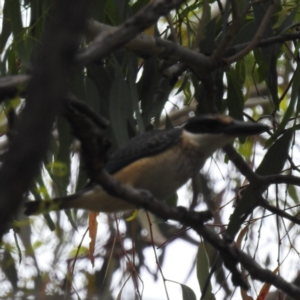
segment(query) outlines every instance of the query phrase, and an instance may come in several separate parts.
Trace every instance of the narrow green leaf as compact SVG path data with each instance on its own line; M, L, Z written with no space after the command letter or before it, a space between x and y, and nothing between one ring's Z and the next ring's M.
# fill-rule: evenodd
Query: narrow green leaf
M212 287L210 281L207 287L207 280L209 280L209 274L210 270L209 263L209 257L208 257L204 242L200 242L198 249L197 258L197 276L200 288L202 293L203 293L204 288L206 288L205 295L201 295L203 299L212 300L216 298L212 292Z
M184 90L187 83L189 79L189 76L185 75L183 81L181 85L178 89L175 95L177 95Z
M290 185L288 187L288 192L289 196L293 199L295 203L299 203L299 199L296 188L294 187L296 186Z
M111 125L116 141L119 147L129 140L129 136L128 135L127 126L128 110L130 110L130 94L129 89L125 81L123 72L116 59L114 60L115 68L115 78L112 84L111 89L109 100L109 104L110 118Z
M264 175L277 174L281 172L283 168L287 158L289 152L291 139L293 135L293 129L288 129L269 149L267 153L265 154L264 158L259 166L256 171L256 173L260 175Z
M217 22L217 18L213 18L213 19L209 21L205 28L206 30L204 39L200 42L200 46L199 46L201 54L202 53L207 54L209 55L213 53L213 52L216 48L216 41L215 36L216 38Z
M298 90L300 83L300 63L298 63L296 69L294 73L294 78L292 86L291 97L289 105L286 112L285 113L281 123L279 125L276 131L270 140L274 140L285 128L291 117L295 112L295 107L298 97ZM297 108L297 114L300 110L300 106L298 103Z
M67 188L70 182L70 166L71 162L70 155L70 146L74 139L71 133L70 127L66 120L61 117L58 117L57 122L57 128L59 135L59 150L55 158L55 160L50 162L46 167L51 167L51 172L48 172L55 183L56 183L58 191L57 191L59 196L64 196L67 192Z
M72 227L75 231L78 231L77 226L75 222L71 213L71 210L69 209L65 209L64 211Z
M136 83L137 67L137 57L133 55L129 55L128 70L128 83L131 96L132 106L135 115L139 130L139 134L145 132L145 128L143 120L140 109L139 101L139 97Z
M227 73L228 89L227 103L230 116L238 120L242 120L243 118L243 113L244 99L242 91L242 85L237 73L236 72L232 67Z
M15 230L14 231L14 238L18 252L19 260L19 265L22 261L22 253L20 248L17 234Z
M11 0L9 1L10 5L10 9L9 7L11 26L12 30L14 39L14 42L16 45L17 52L22 62L22 64L27 64L28 60L28 58L23 37L24 31L22 21L21 10L20 1L18 0Z
M276 32L278 35L284 33L288 30L289 30L291 26L292 26L297 12L300 5L299 3L290 13L290 14L286 16L281 24L276 31Z
M277 174L282 171L289 152L290 144L291 139L293 135L293 131L294 130L290 129L285 132L285 134L278 139L269 149L259 167L257 168L256 173L260 175L266 175ZM230 239L234 239L235 236L239 230L241 225L241 218L246 214L248 214L256 207L257 203L256 197L251 184L250 186L246 188L241 200L238 203L236 208L230 218L230 221L226 232L229 236ZM262 193L266 190L267 186L265 186L258 192Z
M18 69L16 53L15 49L15 45L13 44L8 50L8 72L10 75L14 75L18 74Z
M231 46L247 43L252 40L257 30L257 28L256 24L254 20L247 22L240 30L233 39Z
M10 5L9 1L4 1L3 11L2 16L2 29L0 37L0 52L2 55L2 52L6 44L8 39L12 32L10 18L10 13L9 11Z
M98 90L94 83L90 78L86 77L85 80L85 99L86 103L94 109L97 113L101 113L100 108L100 100L101 102L99 95Z
M195 10L198 10L200 7L199 2L195 2L195 3L191 5L186 7L181 13L181 18L185 18L187 15Z
M46 221L47 225L52 232L55 231L56 227L55 224L52 219L49 213L43 215Z
M131 7L132 9L133 13L136 13L146 5L149 3L149 0L137 0L139 1L135 1L132 5Z
M196 300L196 296L193 290L189 287L183 284L179 284L181 285L182 292L182 296L183 300Z
M17 288L18 276L15 264L15 262L11 254L9 249L5 249L4 252L3 259L1 263L1 267L3 271L7 278L10 282L13 287L14 290L18 289Z

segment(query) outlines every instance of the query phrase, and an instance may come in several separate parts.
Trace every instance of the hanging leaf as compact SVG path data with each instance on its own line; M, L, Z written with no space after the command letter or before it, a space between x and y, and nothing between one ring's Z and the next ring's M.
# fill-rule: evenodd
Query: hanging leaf
M256 173L260 175L266 175L277 174L281 172L283 168L287 158L289 152L291 139L293 135L293 131L294 130L290 129L285 132L285 134L276 141L269 149L259 167L257 168ZM251 184L245 189L242 198L238 202L237 206L234 211L230 218L230 221L226 232L229 238L233 240L235 236L240 229L241 224L241 220L244 216L249 214L256 207L257 203L256 197ZM263 193L267 189L267 185L258 192Z
M194 292L191 288L186 285L182 284L180 284L181 286L182 292L182 296L183 300L196 300L196 296Z
M110 120L114 135L118 145L118 147L122 146L123 144L127 142L129 138L127 129L127 125L128 111L130 108L129 103L130 105L130 93L127 85L125 81L125 77L120 66L119 65L116 59L114 60L115 66L115 78L112 84L111 89L109 100Z
M202 299L212 300L216 298L212 292L212 288L211 283L207 283L208 279L210 282L210 278L209 257L208 257L204 242L200 242L198 249L197 258L197 276L199 284L202 294ZM206 287L205 294L203 294L204 290Z
M241 84L239 76L233 68L229 68L231 69L226 73L227 77L228 84L228 88L227 103L230 116L238 120L243 120L243 115L244 99L242 91L242 84Z
M94 266L94 254L96 241L98 224L97 219L97 215L98 217L99 213L92 212L90 213L89 214L89 236L91 240L89 244L89 255L93 268Z

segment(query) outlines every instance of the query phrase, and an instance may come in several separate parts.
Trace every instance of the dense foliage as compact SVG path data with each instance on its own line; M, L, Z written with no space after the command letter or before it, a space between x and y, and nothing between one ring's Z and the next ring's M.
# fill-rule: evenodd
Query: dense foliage
M0 187L1 250L0 298L31 296L41 300L49 296L84 299L180 299L195 299L200 287L202 299L265 299L272 284L275 288L267 297L276 297L281 289L290 295L286 299L300 298L300 288L298 283L299 259L299 154L300 70L299 39L300 8L298 1L262 0L253 1L239 0L151 1L91 0L86 15L77 1L65 1L2 0L2 29L0 38L1 64L0 92L1 150ZM74 137L74 128L61 112L66 94L77 101L81 101L111 123L105 132L111 143L110 154L135 135L156 128L169 128L181 125L192 115L215 113L230 115L235 119L268 124L271 131L258 137L239 139L209 159L200 174L168 201L167 205L182 205L191 210L212 210L215 218L204 227L213 229L219 239L186 223L167 221L140 212L138 217L131 213L98 216L82 210L69 210L28 218L23 215L22 202L26 199L44 199L71 194L81 189L88 180L86 167L80 154L80 145ZM21 156L28 150L30 144L39 155ZM29 121L40 135L26 129ZM40 103L39 107L34 104L34 96ZM64 59L54 59L61 52ZM46 88L57 92L50 95ZM10 199L14 200L15 206L10 206Z

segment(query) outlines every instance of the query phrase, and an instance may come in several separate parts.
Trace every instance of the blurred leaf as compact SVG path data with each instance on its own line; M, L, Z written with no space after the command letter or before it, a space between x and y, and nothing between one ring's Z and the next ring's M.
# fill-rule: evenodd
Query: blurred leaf
M289 151L290 147L290 143L293 135L293 129L288 129L269 149L265 155L261 163L258 168L257 167L256 173L260 175L264 175L277 174L281 172L283 168L287 158Z
M281 172L283 168L287 158L289 152L290 146L290 142L293 135L293 130L291 129L286 131L284 135L279 138L269 149L261 163L259 167L257 168L256 173L260 175L266 175L277 174ZM251 184L245 189L242 197L239 201L236 208L231 216L226 233L230 236L228 237L233 240L235 236L240 229L241 223L241 219L246 215L250 213L254 209L257 204L256 197ZM259 192L262 193L268 186L262 188Z
M243 240L249 229L250 224L247 225L241 230L239 234L236 242L236 246L240 249L241 249L242 243Z
M85 84L85 72L81 69L72 74L71 82L70 83L70 87L71 93L73 93L78 99L85 100L86 91Z
M276 35L277 33L278 35L284 33L289 29L290 29L291 25L293 25L293 22L295 18L297 12L300 5L299 3L288 15L285 14L283 22L280 25L276 31Z
M191 102L193 98L193 95L191 89L191 82L189 81L187 81L185 87L183 91L184 95L184 105L189 105Z
M109 100L110 118L111 126L118 145L119 147L128 141L129 138L127 128L127 124L128 112L130 109L130 94L129 89L125 81L125 76L123 73L121 68L118 63L116 58L114 62L115 64L115 78L112 84L111 89Z
M75 248L70 251L69 255L72 259L73 258L76 256L76 253L78 257L88 255L89 251L89 249L88 248L81 245L79 251L77 246L76 248Z
M182 296L183 300L196 300L196 296L194 292L191 288L186 285L182 284L180 284L181 286L182 292Z
M166 120L165 123L165 127L166 129L170 129L174 128L174 127L170 118L168 114L169 113L166 113L165 120Z
M299 203L299 200L297 192L295 186L291 185L288 185L288 192L289 196L293 199L295 203Z
M92 81L98 92L99 101L98 106L99 104L99 113L106 118L109 119L110 116L109 111L109 99L110 95L111 87L114 77L114 72L113 65L109 62L105 65L101 62L95 62L88 65L87 68L87 74L88 78Z
M15 49L15 45L11 45L13 46L9 48L8 57L8 71L10 75L14 75L18 74L18 66L16 54Z
M104 20L105 13L106 7L108 0L102 0L100 1L95 0L91 1L91 9L90 7L91 18L92 18L99 21L103 22Z
M58 161L53 161L55 162L48 163L46 166L46 167L51 174L56 176L59 177L63 177L67 175L68 173L68 167L65 163Z
M136 219L136 218L138 214L139 210L135 209L131 215L125 219L127 222L131 221L135 219Z
M231 46L247 43L252 40L257 30L257 28L256 24L254 20L250 20L252 21L246 22L246 23L234 37L232 42Z
M271 141L275 139L285 128L290 119L295 112L295 107L298 97L298 90L300 83L300 63L298 63L295 71L292 85L291 96L289 105L287 110L284 115L282 120L274 134L270 139ZM297 114L300 110L300 102L298 100L297 110Z
M14 227L14 237L15 243L18 251L19 261L19 265L22 261L22 254L19 243L17 233Z
M184 9L183 10L181 13L181 18L183 18L187 17L187 15L195 10L198 10L199 8L199 4L200 3L196 2L193 4L188 6Z
M146 5L149 3L149 0L138 0L134 2L131 7L134 14L135 13L136 13Z
M239 80L241 83L242 85L245 81L246 77L246 70L245 63L244 59L240 59L239 62L238 60L235 67L236 71L237 76L238 74Z
M41 246L42 246L43 243L41 241L37 241L33 243L35 244L32 245L33 250L35 250L39 248Z
M91 212L89 214L89 236L91 240L89 244L89 255L93 268L94 266L94 253L96 241L98 224L97 219L97 215L98 217L99 213Z
M27 65L28 61L27 51L26 50L23 38L24 29L23 28L21 12L21 8L19 0L11 0L9 1L10 7L9 9L10 15L11 26L14 38L14 42L16 45L17 52L20 59L21 59L22 63Z
M189 76L185 75L184 77L183 75L183 79L182 83L176 92L175 95L177 95L185 89L186 85L189 80Z
M257 28L258 29L271 3L256 3L258 4L253 6L253 10L255 21ZM263 34L263 38L269 37L269 38L273 36L272 25L271 19L268 21Z
M216 33L216 26L217 18L213 18L213 19L209 21L205 28L206 29L205 36L201 41L199 46L200 50L200 52L205 54L208 55L212 54L213 52L216 48L216 43L215 39Z
M98 113L100 113L102 116L102 113L100 109L100 104L101 100L99 96L98 90L94 83L89 77L86 77L84 78L85 82L85 97L84 99L86 103Z
M12 31L11 27L10 14L10 1L5 0L4 3L2 15L2 29L0 37L0 53L2 54L4 48Z
M278 46L274 45L270 47L267 47L267 49L263 49L264 54L265 58L268 63L268 65L266 77L266 82L270 92L275 109L279 109L278 85L277 64L277 58Z
M124 288L126 285L126 284L131 277L131 276L132 275L128 276L121 289L118 294L117 299L117 300L121 300L122 293Z
M268 295L270 289L272 285L268 283L264 283L264 285L262 287L256 300L265 300L267 295ZM274 274L278 273L279 269L279 265L278 267L276 267L273 271Z
M278 89L277 76L277 71L276 67L278 52L278 48L276 45L272 45L272 46L261 48L260 51L256 51L256 53L261 52L263 60L257 62L260 68L264 66L262 70L261 68L260 79L263 78L267 84L270 93L272 97L272 102L275 109L278 109L279 105ZM267 10L271 4L269 3L258 3L258 5L253 6L253 11L257 28L258 29L265 14ZM273 37L272 23L273 19L271 17L266 26L262 38L268 38Z
M71 210L69 209L65 209L64 211L72 227L75 231L79 231L77 229L77 226L71 213Z
M43 215L49 228L52 232L55 231L56 227L55 224L52 219L49 213Z
M244 99L242 91L242 85L239 76L236 71L232 68L230 68L230 69L226 74L227 76L228 86L227 103L230 116L238 120L243 120L243 113Z
M197 276L200 288L202 293L205 288L206 288L205 294L202 294L202 299L207 299L207 300L211 299L215 299L215 297L213 293L212 292L212 288L210 280L209 260L205 246L205 242L201 242L199 245L198 249L197 258ZM208 287L207 285L207 281L209 280Z
M248 295L247 292L248 291L243 290L245 289L240 288L242 300L253 300L254 298Z
M136 55L131 54L133 55L129 55L128 70L128 83L131 96L132 106L133 111L135 115L138 127L139 133L141 133L145 132L145 128L143 120L140 109L139 101L139 97L136 82L136 80L138 68L137 63L137 59Z
M7 279L8 279L12 286L14 290L17 290L18 275L14 260L9 250L10 249L5 248L2 262L1 263L1 267Z
M106 15L108 20L109 20L109 24L115 26L120 24L121 22L116 3L116 1L107 1L106 4L106 8L105 6L106 11Z
M173 207L177 206L178 202L178 195L176 192L174 195L170 197L166 200L166 204L168 204L168 205Z
M158 65L157 58L153 56L145 60L144 62L142 75L137 85L138 89L138 93L140 97L141 101L141 105L144 122L145 126L149 123L150 119L154 117L156 113L156 109L157 103L154 102L155 94L155 90L159 83L161 76L158 71Z

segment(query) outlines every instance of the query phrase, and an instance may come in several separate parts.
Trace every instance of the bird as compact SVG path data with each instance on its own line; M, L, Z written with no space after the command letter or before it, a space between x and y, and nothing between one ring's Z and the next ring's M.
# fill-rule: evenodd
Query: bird
M243 137L260 134L269 130L268 126L259 123L238 121L228 116L216 115L202 115L192 117L182 127L162 130L151 130L136 136L118 149L108 160L104 168L115 178L122 183L131 187L148 191L156 198L163 201L173 196L180 187L201 170L206 160L218 149L232 142L237 137ZM57 198L50 200L29 201L25 203L25 215L32 215L70 208L81 209L97 212L104 212L109 213L137 209L133 205L123 200L110 195L98 184L90 183L82 190L72 195Z

